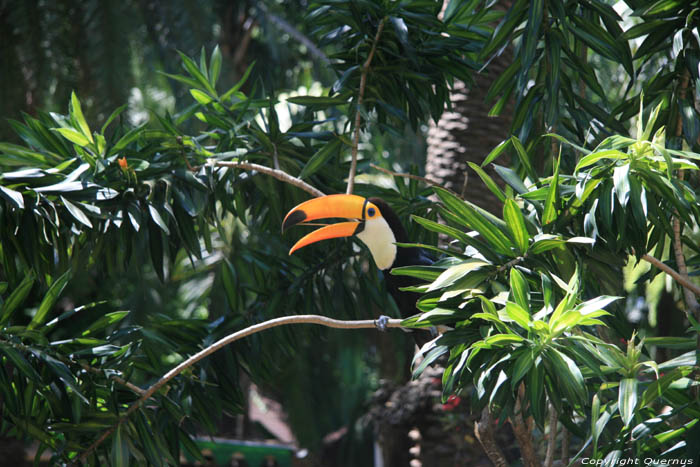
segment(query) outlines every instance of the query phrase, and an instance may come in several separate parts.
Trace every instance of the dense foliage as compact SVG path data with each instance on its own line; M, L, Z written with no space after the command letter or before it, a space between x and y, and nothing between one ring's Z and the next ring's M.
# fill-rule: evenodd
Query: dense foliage
M83 114L80 89L71 95L68 114L36 112L10 124L22 143L0 143L0 328L2 433L37 441L59 461L69 461L84 453L89 464L176 463L183 449L197 455L191 438L201 431L216 432L219 414L242 411L241 374L267 385L292 410L289 418L302 443L312 445L340 426L352 426L350 440L368 436L359 416L379 374L371 366L383 357L361 334L337 339L327 332L306 328L277 328L228 346L176 378L142 405L134 405L142 391L181 360L233 331L268 318L297 313L331 314L340 318L369 318L392 307L377 273L352 242L329 242L288 257L289 239L278 234L284 213L309 195L258 171L225 163L254 163L292 175L327 193L344 192L350 153L377 128L396 138L443 112L454 79L465 80L505 48L515 49L514 63L494 84L486 99L496 98L494 114L515 101L514 136L486 155L482 166L513 158L495 169L506 185L495 182L477 164L471 167L503 204L502 217L493 216L443 189L422 189L416 181L395 177L396 190L358 183L355 193L383 197L407 222L412 240L443 255L434 266L393 271L425 279L417 314L406 326L448 325L452 328L422 350L415 375L444 354L449 357L443 380L443 395L471 394L473 411L487 406L503 420L532 415L537 427L528 434L537 439L552 431L551 414L564 425L579 456L613 459L632 457L698 458L690 439L698 437L697 308L675 279L668 284L677 308L663 313L686 313L670 337L648 322L631 321L629 310L659 272L655 266L636 275L637 286L629 296L621 278L638 262L660 262L691 277L698 265L697 122L698 2L619 2L615 9L602 2L516 1L506 10L491 2L452 0L439 20L440 5L434 2L332 1L311 4L306 21L314 41L327 52L335 78L323 84L323 94L277 97L249 66L236 84L221 77L223 57L218 47L194 59L181 53L182 71L165 75L190 93L180 112L155 111L150 122L134 126L118 107L98 129ZM343 461L353 466L367 461L367 450L348 449ZM342 387L343 397L329 397L329 387ZM453 240L447 245L437 242L439 233ZM352 371L339 371L352 358Z

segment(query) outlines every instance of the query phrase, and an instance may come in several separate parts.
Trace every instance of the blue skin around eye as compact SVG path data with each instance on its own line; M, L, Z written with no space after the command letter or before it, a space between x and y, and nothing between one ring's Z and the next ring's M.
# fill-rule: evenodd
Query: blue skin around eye
M369 208L367 212L370 217L374 216L375 212L375 209L373 208Z

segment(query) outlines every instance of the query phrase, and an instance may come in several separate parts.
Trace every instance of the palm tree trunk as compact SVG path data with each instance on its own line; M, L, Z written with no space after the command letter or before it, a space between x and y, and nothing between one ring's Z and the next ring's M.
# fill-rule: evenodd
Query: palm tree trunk
M491 84L510 63L512 55L507 51L489 65L488 74L480 74L475 77L475 83L469 90L463 82L456 82L451 97L452 109L444 112L437 124L432 124L429 130L427 140L428 146L427 151L426 176L459 193L463 193L465 198L485 209L500 214L501 206L497 199L468 167L467 162L472 162L480 165L492 149L509 136L511 121L511 113L508 105L500 117L488 117L490 106L484 102L484 97ZM493 176L493 170L487 167L486 172Z

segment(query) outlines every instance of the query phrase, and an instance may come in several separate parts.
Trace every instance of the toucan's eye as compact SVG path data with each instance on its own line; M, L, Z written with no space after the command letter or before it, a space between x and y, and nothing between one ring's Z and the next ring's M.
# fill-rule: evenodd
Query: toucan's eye
M369 217L373 217L375 214L375 209L371 207L367 209L367 214Z

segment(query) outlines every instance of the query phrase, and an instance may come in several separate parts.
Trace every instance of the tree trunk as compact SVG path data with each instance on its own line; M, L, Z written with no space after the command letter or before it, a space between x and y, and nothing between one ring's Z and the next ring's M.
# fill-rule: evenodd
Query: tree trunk
M501 117L488 117L491 105L484 102L484 97L491 84L510 63L512 56L507 50L501 56L491 62L487 74L476 75L474 85L469 90L463 82L455 82L454 89L451 95L452 109L444 112L437 124L432 124L429 130L427 140L428 146L427 151L426 176L459 193L464 193L465 198L481 207L497 214L501 214L501 204L475 173L468 168L467 161L480 165L491 150L508 137L511 123L512 105L507 105ZM484 169L498 182L500 178L496 176L490 166ZM466 191L463 187L467 179Z

